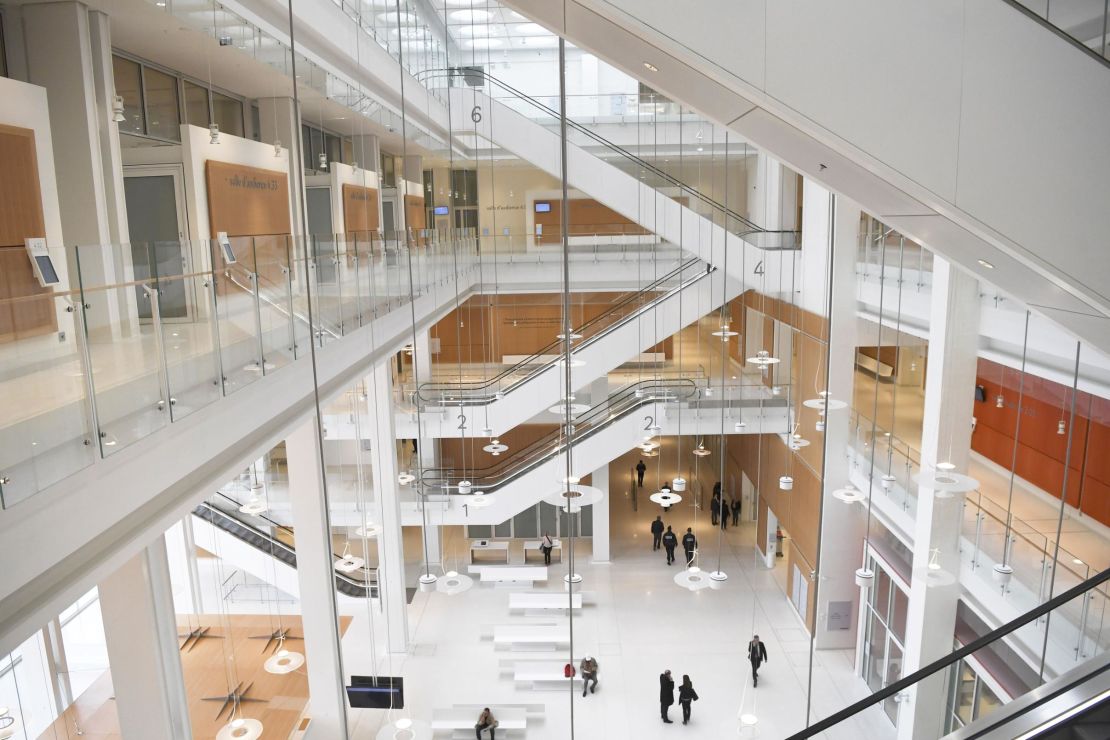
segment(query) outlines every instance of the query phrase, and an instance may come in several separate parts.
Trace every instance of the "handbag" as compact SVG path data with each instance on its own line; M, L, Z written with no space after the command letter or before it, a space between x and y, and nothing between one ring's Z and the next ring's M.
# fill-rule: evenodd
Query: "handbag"
M567 663L564 668L564 678L573 678L576 674L576 669L571 663Z

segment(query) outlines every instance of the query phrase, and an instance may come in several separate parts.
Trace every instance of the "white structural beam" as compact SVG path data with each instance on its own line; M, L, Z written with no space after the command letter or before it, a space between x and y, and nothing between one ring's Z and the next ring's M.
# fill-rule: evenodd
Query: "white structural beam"
M933 285L921 449L921 469L925 474L934 471L938 463L952 463L956 472L966 473L970 453L979 321L978 282L943 258L934 258ZM914 534L913 573L908 607L903 675L908 674L951 652L960 587L958 581L960 565L958 544L961 529L962 495L943 494L921 485L918 490ZM945 677L942 672L918 684L898 707L898 739L939 737L943 734L943 717Z
M99 584L100 603L121 735L125 738L154 737L185 740L192 737L185 686L181 663L165 539L160 535L155 541L129 560Z
M297 571L312 719L310 735L314 738L347 738L347 718L339 637L330 523L324 484L319 430L314 416L297 427L286 439L289 485L297 552Z
M851 403L854 393L856 332L855 293L844 287L854 285L861 207L807 179L803 187L803 263L811 262L813 253L824 253L827 270L821 272L815 266L804 264L806 274L828 273L832 277L830 302L830 286L806 282L808 300L825 304L818 312L829 317L828 389L831 398ZM847 505L831 494L848 483L849 467L844 453L850 438L850 409L828 411L825 417L825 443L819 572L816 618L814 637L818 648L852 648L856 640L856 622L860 592L855 582L855 570L861 566L866 514L863 507ZM815 399L818 390L824 390L824 367L818 372L820 386L810 394L806 378L804 396ZM815 429L802 430L807 438Z
M398 483L397 449L395 439L392 376L390 361L376 363L367 382L369 389L367 396L372 464L373 485L380 518L381 531L377 538L379 558L378 581L378 596L386 617L388 650L395 653L407 652L408 645L408 627L404 553Z

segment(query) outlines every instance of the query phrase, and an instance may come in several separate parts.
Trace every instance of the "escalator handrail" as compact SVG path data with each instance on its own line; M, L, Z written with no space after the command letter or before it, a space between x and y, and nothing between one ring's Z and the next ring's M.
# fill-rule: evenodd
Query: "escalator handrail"
M873 706L878 704L980 650L1053 611L1061 606L1110 580L1110 569L1106 569L1009 622L974 640L944 657L925 666L863 699L790 736L787 740L805 740L821 733Z
M644 405L658 403L661 399L645 394L639 398L634 394L638 386L654 386L668 390L672 388L685 388L688 392L682 398L687 398L698 392L695 381L685 378L671 381L646 380L627 386L581 416L575 418L573 423L577 426L595 417L610 417L575 435L573 443L577 444ZM537 458L541 462L566 448L566 438L560 427L516 452L512 456L492 467L465 473L471 481L476 481L486 476L498 475L503 476L498 482L474 487L489 490L495 490L535 467ZM442 488L454 478L463 479L458 475L453 475L457 468L433 468L421 471L421 483L426 487L429 473L441 473L430 478L439 482L436 487ZM611 415L612 407L619 402L625 403L615 415ZM491 472L511 468L504 472Z
M295 558L296 554L295 548L279 540L255 526L215 506L207 501L202 501L198 507L211 512L233 523L258 535L271 544L275 544ZM376 586L376 582L366 581L359 581L339 572L334 572L337 582L346 583L349 587L361 590L372 589ZM292 534L292 530L267 518L256 515L251 515L262 519ZM217 490L217 495L237 504L235 499ZM369 569L369 572L374 572L376 577L376 569ZM333 552L333 559L340 559L335 556ZM233 537L234 533L229 532Z
M686 184L647 161L599 135L577 122L567 119L567 126L572 128L633 162L646 170L688 193L712 208L745 225L748 229L739 233L743 235L760 233L797 234L794 230L773 231L761 228L743 216ZM538 100L520 91L479 68L467 68L466 72L456 68L426 70L421 74L417 75L417 79L423 81L436 77L445 77L449 78L477 75L551 116L559 118L560 112L545 105Z
M431 381L418 385L415 399L427 403L444 402L442 398L426 398L420 393L428 388L446 390L472 389L477 390L491 387L502 379L519 371L519 368L540 364L539 359L546 355L561 354L562 340L556 339L538 351L491 377L478 381ZM579 334L608 318L615 312L634 303L647 293L654 292L661 285L700 263L699 259L691 258L674 270L645 287L629 295L600 315L571 330ZM660 302L671 297L715 272L716 268L711 267L707 270L699 270L697 274L668 291L648 301L635 310L606 327L606 331L622 326L637 318ZM546 371L560 361L562 358L546 362L499 391L508 392ZM450 405L479 405L495 401L495 396L477 396L468 398L449 399ZM603 331L586 338L571 351L576 352L599 340L607 332Z

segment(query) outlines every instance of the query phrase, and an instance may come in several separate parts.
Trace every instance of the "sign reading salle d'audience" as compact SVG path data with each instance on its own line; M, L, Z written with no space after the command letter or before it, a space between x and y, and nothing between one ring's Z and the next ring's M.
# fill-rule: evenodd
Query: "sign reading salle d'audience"
M206 160L206 177L210 230L213 237L221 230L231 236L258 236L290 233L290 208L288 178L287 173L231 163Z

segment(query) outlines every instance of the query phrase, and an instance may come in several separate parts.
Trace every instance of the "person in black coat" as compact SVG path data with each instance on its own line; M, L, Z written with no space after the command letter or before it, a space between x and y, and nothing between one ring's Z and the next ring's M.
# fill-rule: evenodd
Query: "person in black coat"
M647 469L646 465L641 458L635 467L637 478L637 483L638 487L642 488L643 484L644 476Z
M693 687L689 676L684 674L679 689L679 694L678 701L682 709L683 717L683 725L688 724L691 716L691 703L699 698Z
M653 536L653 551L657 551L661 546L661 541L665 528L661 516L657 516L656 520L651 523L651 532Z
M668 716L669 707L674 704L674 682L671 676L671 672L669 669L664 671L660 676L660 694L661 716L664 723L672 723Z
M718 519L721 513L721 499L719 491L715 490L712 497L710 506L711 512L711 525L718 525Z
M692 528L688 528L682 539L682 546L683 546L686 558L686 564L688 568L692 564L697 543L696 539L692 532Z
M665 532L662 536L661 540L667 556L667 564L671 565L675 559L674 555L676 547L678 543L678 538L673 532L670 525L668 525Z
M730 505L727 499L722 499L721 505L720 524L722 530L727 530L730 516L729 514L730 510Z
M752 667L753 686L758 686L758 677L757 673L761 664L768 661L767 652L764 644L760 639L758 635L754 635L748 646L748 658Z
M733 500L731 507L732 517L732 526L738 526L741 510L741 503L739 498Z

